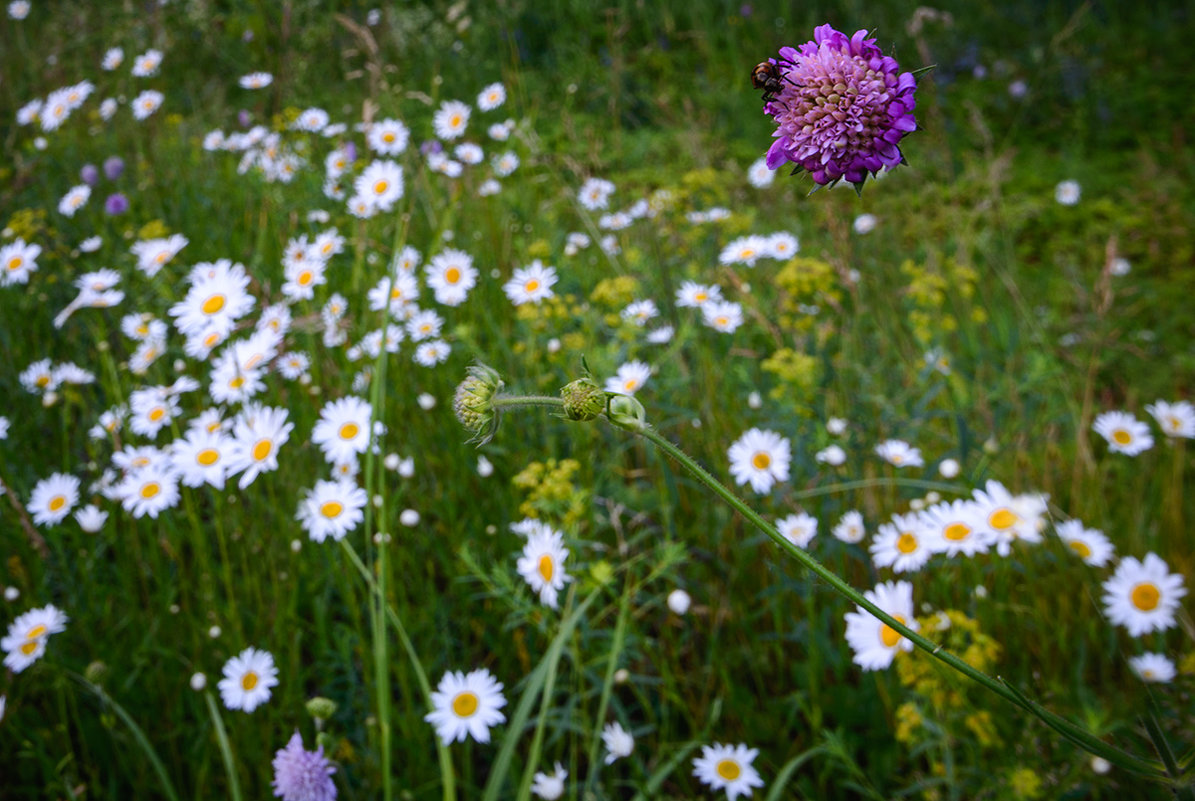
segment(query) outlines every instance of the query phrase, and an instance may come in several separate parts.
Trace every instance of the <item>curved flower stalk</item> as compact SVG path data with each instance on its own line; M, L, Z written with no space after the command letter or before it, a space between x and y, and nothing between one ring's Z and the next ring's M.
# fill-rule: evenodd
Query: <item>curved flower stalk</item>
M529 406L545 406L560 410L563 418L576 421L594 420L603 417L613 426L641 436L677 461L702 484L763 532L780 548L824 581L839 594L877 618L921 650L1039 719L1072 743L1128 771L1169 785L1177 792L1190 790L1186 770L1168 760L1160 761L1135 756L1106 743L1090 731L1050 711L1001 678L989 676L925 637L885 611L807 552L790 542L772 525L684 452L661 435L647 422L644 407L632 397L605 391L604 411L591 415L598 403L589 380L581 379L566 386L559 397L502 395L495 389L482 408L474 407L458 413L458 418L474 436L493 432L491 413ZM480 367L491 374L491 384L501 385L497 373L488 368ZM472 371L462 386L475 380L476 373ZM576 413L583 405L586 414Z

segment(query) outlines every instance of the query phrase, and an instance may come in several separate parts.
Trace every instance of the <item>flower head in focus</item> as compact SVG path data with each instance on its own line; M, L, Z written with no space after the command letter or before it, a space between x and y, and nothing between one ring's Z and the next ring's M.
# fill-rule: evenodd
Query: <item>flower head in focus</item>
M776 121L775 140L767 153L766 166L772 170L789 161L795 165L794 171L807 170L817 185L831 185L845 179L860 191L868 175L905 163L898 142L917 127L914 116L916 83L912 72L901 72L896 60L884 54L863 29L849 37L828 24L815 28L814 39L797 48L781 47L778 59L772 59L756 68L756 83L766 89L764 111Z

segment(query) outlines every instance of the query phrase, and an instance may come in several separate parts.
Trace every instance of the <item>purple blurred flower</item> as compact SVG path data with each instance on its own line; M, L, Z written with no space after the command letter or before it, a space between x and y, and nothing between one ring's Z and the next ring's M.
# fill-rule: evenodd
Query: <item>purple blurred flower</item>
M93 186L98 182L99 172L96 166L90 163L84 165L80 171L80 177L83 182L89 186Z
M322 746L312 753L304 750L301 735L296 731L285 747L277 751L273 761L274 775L273 786L275 795L286 801L333 801L337 795L337 790L330 776L336 771L324 754Z
M127 211L129 207L129 203L126 197L121 193L115 193L107 197L104 204L105 212L109 215L114 216L122 214Z
M111 156L103 163L103 170L106 177L110 180L114 181L118 179L123 173L125 165L123 159L118 156Z
M252 120L252 114L247 110L243 109L238 112L238 122L242 128L248 128Z
M443 147L440 141L433 139L422 142L420 146L420 152L425 156L437 153L441 153L443 151Z
M828 24L815 28L815 39L796 48L782 47L779 52L780 58L768 60L777 66L781 86L765 104L764 111L776 120L775 140L767 154L767 166L772 170L789 161L810 174L816 184L827 185L844 179L860 189L868 176L905 162L897 143L908 133L917 129L914 114L916 84L912 72L901 73L895 59L884 55L863 29L849 38Z

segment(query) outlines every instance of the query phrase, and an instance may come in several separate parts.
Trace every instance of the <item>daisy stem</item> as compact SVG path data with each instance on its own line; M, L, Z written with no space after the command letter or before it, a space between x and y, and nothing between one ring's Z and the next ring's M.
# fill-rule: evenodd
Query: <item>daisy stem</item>
M73 672L67 670L67 675L96 696L104 706L109 707L127 726L140 747L144 751L160 781L165 794L170 801L179 801L178 796L170 780L168 772L149 741L145 733L124 708L109 696L100 686Z
M694 460L648 425L642 425L635 429L637 433L671 456L700 481L769 537L783 550L845 597L909 640L917 647L1008 701L1035 716L1064 737L1085 750L1134 773L1165 781L1168 777L1164 766L1156 761L1136 757L1108 744L1089 731L1049 711L1000 678L990 677L911 629L887 613L805 551L788 541L778 530L746 504Z
M229 740L218 708L212 693L209 689L204 695L213 723L229 781L229 795L232 801L241 801L242 797L237 773Z
M426 705L431 708L431 687L413 644L406 631L401 619L391 605L387 604L374 577L346 538L338 542L371 591L384 606L386 616L397 633L400 642L407 654ZM439 737L434 737L441 771L442 795L445 801L452 801L456 798L455 781L450 755L448 750Z

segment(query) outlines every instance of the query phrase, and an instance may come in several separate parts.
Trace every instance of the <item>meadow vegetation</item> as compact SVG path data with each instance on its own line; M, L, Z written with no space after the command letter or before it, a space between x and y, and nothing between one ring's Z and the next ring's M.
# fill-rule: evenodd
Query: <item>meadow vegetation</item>
M0 17L0 395L0 530L5 666L0 682L0 798L188 798L640 798L1095 799L1168 797L1172 791L1072 745L1043 723L939 663L840 597L654 445L600 419L580 423L552 408L508 408L486 429L491 392L550 397L587 374L604 411L608 391L634 395L654 431L682 448L799 547L931 640L1117 747L1188 777L1195 750L1192 501L1185 491L1195 427L1195 237L1193 73L1179 66L1192 12L1169 2L976 3L942 12L907 2L836 2L775 11L762 4L661 2L344 3L187 1L86 4L17 0ZM863 27L917 79L917 131L900 142L906 162L855 191L761 165L775 129L749 79L752 67L828 23L849 34ZM457 416L493 435L476 444ZM288 776L322 776L300 794Z

